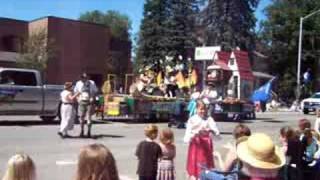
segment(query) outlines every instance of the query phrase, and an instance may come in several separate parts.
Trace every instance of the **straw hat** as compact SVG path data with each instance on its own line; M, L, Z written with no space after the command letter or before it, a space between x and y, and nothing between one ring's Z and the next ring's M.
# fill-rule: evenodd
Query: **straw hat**
M72 87L73 83L72 85L72 82L65 82L64 85L64 89L68 89Z
M257 133L250 136L247 141L241 142L237 147L237 154L241 161L245 162L254 167L262 169L277 169L281 167L285 164L285 157L284 153L279 147L275 146L273 142L270 137L265 134L261 133Z

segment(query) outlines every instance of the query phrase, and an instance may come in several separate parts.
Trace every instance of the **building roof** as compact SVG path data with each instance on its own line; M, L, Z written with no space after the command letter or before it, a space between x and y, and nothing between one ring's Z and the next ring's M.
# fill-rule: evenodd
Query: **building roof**
M226 64L227 66L231 53L230 52L226 52L221 51L217 52L218 59L217 60L222 62Z
M254 80L254 77L252 73L252 69L249 60L248 53L244 51L235 50L233 52L235 56L235 60L236 60L240 76L241 79L252 80Z

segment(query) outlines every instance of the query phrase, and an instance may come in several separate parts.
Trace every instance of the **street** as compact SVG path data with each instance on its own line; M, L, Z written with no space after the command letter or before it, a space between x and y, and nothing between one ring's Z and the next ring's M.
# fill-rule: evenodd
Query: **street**
M50 123L41 122L36 116L0 116L0 176L2 177L5 170L8 159L16 152L25 152L31 156L36 164L38 180L68 180L73 179L76 171L76 163L79 150L82 146L92 143L101 143L107 146L113 153L117 162L118 170L122 180L134 179L138 179L135 173L137 165L137 160L134 154L137 144L144 139L144 133L143 131L144 123L135 123L113 122L98 123L93 126L93 138L78 138L79 130L78 124L70 135L73 137L66 139L61 139L57 134L59 126L58 122ZM313 123L315 119L314 115L306 115L296 112L269 112L267 113L257 113L257 120L243 122L251 128L252 132L264 132L271 136L278 143L279 130L282 126L289 125L296 128L298 120L304 117L308 119ZM177 175L177 179L181 180L185 179L185 166L187 154L187 145L182 142L185 129L181 129L173 128L175 135L175 141L177 148L177 156L175 160ZM232 130L237 123L229 122L217 122L218 126L222 134L222 140L215 139L214 143L215 149L224 154L225 150L222 145L232 140ZM167 127L167 123L158 123L159 129Z

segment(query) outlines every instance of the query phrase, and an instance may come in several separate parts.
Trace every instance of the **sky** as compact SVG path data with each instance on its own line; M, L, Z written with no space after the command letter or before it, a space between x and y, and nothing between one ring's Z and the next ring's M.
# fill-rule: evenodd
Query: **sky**
M140 22L142 19L143 7L145 0L0 0L0 17L3 17L30 21L41 17L48 16L54 16L71 19L78 19L81 13L88 11L97 10L104 12L110 10L116 10L123 14L128 15L132 22L132 29L131 34L136 34L139 30ZM257 9L256 14L257 19L259 20L266 19L262 12L263 8L270 4L270 0L260 0L260 3Z

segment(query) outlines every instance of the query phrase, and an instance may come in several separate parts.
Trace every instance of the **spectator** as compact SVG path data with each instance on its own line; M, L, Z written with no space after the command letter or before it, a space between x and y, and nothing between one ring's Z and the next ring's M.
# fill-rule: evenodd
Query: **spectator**
M299 132L300 136L299 138L301 142L304 136L304 130L306 129L310 129L311 127L311 122L307 119L300 119L298 123L298 128L299 126L298 134Z
M162 152L162 156L158 164L158 173L157 180L174 180L175 178L175 168L173 159L175 158L176 154L176 148L174 144L174 135L171 129L167 128L167 129L162 130L160 134L160 145Z
M76 180L119 180L118 170L117 169L116 162L112 154L108 148L101 144L91 144L81 148L80 153L78 159L77 172L76 176Z
M223 162L221 156L219 152L215 153L215 155L220 165L221 170L225 172L226 172L230 171L234 169L237 162L238 158L236 154L236 145L244 140L249 136L251 135L251 131L248 126L247 126L243 124L240 124L236 126L233 131L233 136L235 140L235 144L233 145L230 143L226 144L224 147L228 149L225 162Z
M214 120L211 116L207 116L208 114L207 112L208 110L203 100L198 100L196 106L197 110L195 115L190 118L187 123L186 132L185 131L184 141L189 144L187 162L187 170L188 174L191 179L199 177L201 168L200 170L199 164L203 164L208 168L214 168L213 155L212 156L213 149L212 134L219 135L220 133Z
M257 133L250 136L247 141L242 142L238 144L237 149L237 155L242 163L242 167L241 171L245 174L250 177L250 180L279 180L278 174L279 170L285 163L285 156L283 152L279 147L275 146L273 142L270 137L265 134L261 133Z
M138 166L137 173L139 176L139 180L156 180L157 176L158 162L159 159L162 155L161 147L154 141L157 138L158 134L158 127L155 125L151 124L146 126L144 130L146 138L146 139L140 142L137 147L135 155L137 156L138 160Z
M1 179L4 180L35 180L36 178L36 170L35 165L33 161L28 155L24 154L16 154L10 158L8 162L7 169L3 178Z
M317 143L317 142L312 133L312 130L308 128L304 129L303 137L301 141L302 141L303 149L304 151L302 165L303 173L303 177L306 179L311 180L315 180L315 167L316 161L314 158L315 155L319 148L319 146Z
M301 180L302 178L302 170L301 172L302 164L303 148L302 144L299 139L299 138L296 133L291 127L287 126L280 128L280 142L282 143L284 154L285 152L286 158L286 165L283 170L283 175L285 179L292 180Z
M312 81L311 68L308 68L303 74L303 83L306 84L310 83Z

